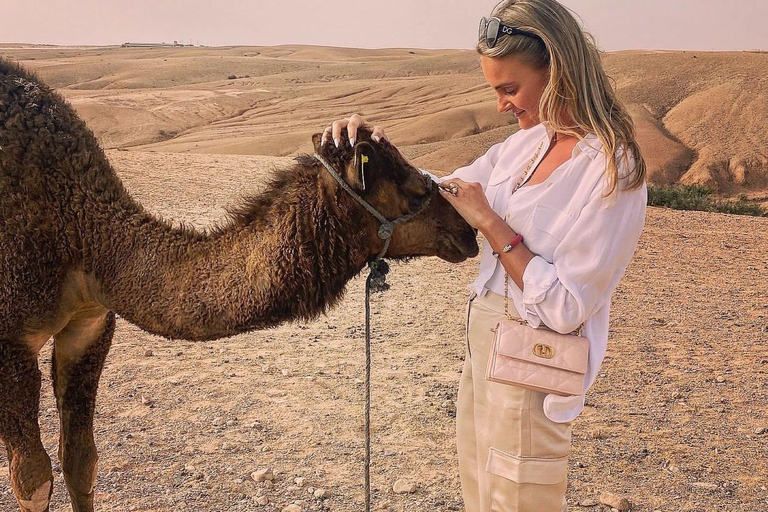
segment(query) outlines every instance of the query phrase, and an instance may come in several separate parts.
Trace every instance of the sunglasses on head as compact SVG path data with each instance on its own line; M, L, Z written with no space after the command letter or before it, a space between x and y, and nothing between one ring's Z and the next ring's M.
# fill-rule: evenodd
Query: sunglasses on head
M493 48L496 44L500 36L505 35L522 35L535 38L538 37L529 32L523 31L502 23L500 19L496 17L487 18L483 17L480 21L478 38L481 40L484 36L486 43L489 48Z

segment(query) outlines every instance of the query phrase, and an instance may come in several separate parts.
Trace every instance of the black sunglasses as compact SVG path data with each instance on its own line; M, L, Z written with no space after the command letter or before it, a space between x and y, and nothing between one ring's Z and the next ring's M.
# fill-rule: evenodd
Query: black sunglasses
M502 23L500 19L496 17L487 18L483 17L480 21L478 37L480 39L484 37L487 45L489 48L493 48L501 35L521 35L529 37L537 38L537 36L529 32L523 31Z

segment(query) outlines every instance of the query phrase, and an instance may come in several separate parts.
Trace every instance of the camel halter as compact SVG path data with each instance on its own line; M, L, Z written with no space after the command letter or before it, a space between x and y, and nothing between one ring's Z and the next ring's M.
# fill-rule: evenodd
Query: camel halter
M365 440L365 468L364 477L365 499L365 512L371 512L371 497L370 474L371 446L370 412L371 400L371 352L370 329L370 290L383 291L389 288L385 281L389 268L388 264L382 259L387 252L395 227L399 224L406 222L422 212L427 208L431 199L430 195L418 211L400 217L391 221L387 220L383 215L354 191L322 156L316 153L315 157L319 160L344 190L376 218L381 223L378 232L378 236L385 241L384 247L374 260L369 263L370 272L366 280L365 295L365 412L364 420ZM433 187L435 182L428 177Z
M321 156L317 152L313 155L321 162L331 175L347 193L369 212L381 223L378 232L378 236L385 242L382 250L376 257L374 261L381 260L385 255L389 247L394 230L397 225L407 222L424 211L428 206L431 200L430 195L420 209L415 212L405 215L391 221L387 219L369 203L355 192L343 179L339 173ZM435 183L433 182L430 177L430 183Z

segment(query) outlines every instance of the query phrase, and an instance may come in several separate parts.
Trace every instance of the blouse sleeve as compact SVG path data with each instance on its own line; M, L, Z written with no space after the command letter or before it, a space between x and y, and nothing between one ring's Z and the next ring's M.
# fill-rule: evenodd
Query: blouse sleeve
M457 178L467 182L479 182L484 190L486 189L492 172L500 156L504 142L501 142L494 145L469 165L457 169L452 173L443 177L438 177L433 174L423 170L421 171L427 174L435 181L439 183L446 180Z
M542 323L559 333L568 333L575 330L609 300L632 257L644 226L647 197L647 191L644 185L637 189L616 191L608 198L603 197L603 187L596 186L589 199L576 220L553 252L553 261L549 262L541 256L535 256L529 263L523 273L523 298L526 320L535 328Z

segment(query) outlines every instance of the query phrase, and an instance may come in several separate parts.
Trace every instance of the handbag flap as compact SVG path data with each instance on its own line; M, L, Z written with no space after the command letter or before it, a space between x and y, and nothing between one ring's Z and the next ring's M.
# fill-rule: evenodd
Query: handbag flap
M588 364L589 340L585 337L573 335L565 335L546 329L537 329L512 321L502 321L497 324L495 335L495 344L499 355L554 368L558 368L580 374L586 374Z

